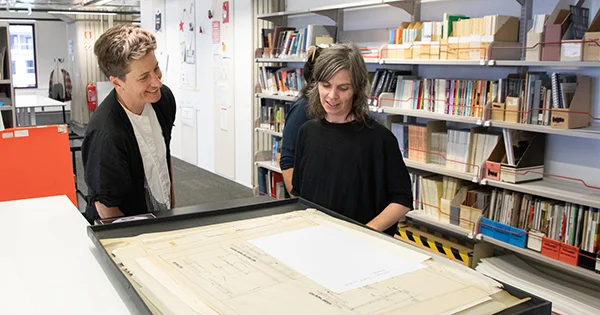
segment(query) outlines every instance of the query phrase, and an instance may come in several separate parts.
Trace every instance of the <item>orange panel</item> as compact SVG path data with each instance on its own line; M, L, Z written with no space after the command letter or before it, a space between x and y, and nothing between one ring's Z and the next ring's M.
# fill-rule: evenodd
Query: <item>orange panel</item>
M65 195L77 206L76 196L68 133L65 125L57 126L49 126L16 128L8 129L0 132L0 201L4 201L60 195Z

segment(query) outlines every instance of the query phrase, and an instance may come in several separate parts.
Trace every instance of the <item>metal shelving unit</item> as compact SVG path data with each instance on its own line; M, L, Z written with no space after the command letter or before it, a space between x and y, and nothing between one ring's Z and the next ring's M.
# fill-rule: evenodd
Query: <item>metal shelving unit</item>
M515 67L540 67L563 68L579 68L600 67L600 62L594 62L572 61L537 61L515 60L491 60L487 62L487 65L492 66Z
M257 92L256 97L267 99L272 99L286 101L293 101L297 98L294 96L289 96L277 95L262 93L258 93Z
M273 136L282 137L282 133L281 132L277 132L269 129L261 128L257 127L256 129L255 127L255 131L265 133Z
M600 274L594 272L577 266L573 266L552 258L547 257L535 251L525 248L521 248L490 237L479 234L477 238L483 241L497 246L511 251L534 260L550 266L556 269L564 271L594 283L599 286L600 282Z
M475 183L480 182L475 174L464 172L448 169L442 166L436 164L428 163L422 163L413 161L408 159L403 159L407 167L420 170L429 172L461 179L463 180L470 181Z
M491 120L489 124L493 127L512 129L517 130L521 130L539 133L552 134L565 136L585 138L596 139L600 139L600 128L596 127L592 127L576 129L559 129L548 126L537 125L516 123L512 123L501 121L495 121Z
M402 65L429 65L452 66L485 66L487 65L486 61L482 60L434 60L412 59L397 59L381 58L379 64Z
M255 62L262 63L302 63L306 62L306 58L255 58Z
M549 178L545 178L541 180L524 183L514 184L500 181L485 179L481 179L481 184L488 185L494 187L502 188L534 195L583 205L597 208L600 207L600 190L596 190L585 188L583 184L577 183L572 181Z
M420 163L405 159L405 164L410 168L453 177L481 184L583 205L600 208L600 191L594 191L575 181L561 180L548 177L540 181L516 184L478 178L474 175L447 169L439 165ZM557 129L546 126L512 123L500 121L485 121L480 118L459 116L435 113L419 110L409 110L383 106L369 109L376 112L448 121L483 126L527 131L548 134L591 139L600 139L600 128L592 127L577 129ZM438 66L449 67L453 66L484 67L517 67L525 69L529 67L543 67L561 69L589 69L600 68L600 62L538 61L512 60L408 60L384 58L369 58L364 61L371 64L418 66ZM446 0L367 0L367 1L320 7L307 10L282 12L258 15L258 19L281 23L288 17L315 14L326 16L343 26L343 10L387 6L393 6L404 10L418 19L422 3L444 1ZM486 236L478 235L476 238L523 255L559 270L563 270L583 279L588 279L596 284L600 283L600 275L582 268L569 265L542 255L534 251L517 247ZM441 222L428 216L422 211L412 211L406 216L411 220L438 227L442 230L467 237L473 238L473 233L457 226ZM532 0L516 0L522 6L521 27L525 20L531 19ZM256 58L256 62L271 62L276 63L305 62L305 59ZM279 168L272 165L270 161L258 161L255 165L279 172ZM520 37L519 42L524 42L524 31Z
M439 228L443 231L458 235L462 237L473 239L475 237L475 233L466 229L460 227L449 223L445 223L435 219L426 214L424 210L414 210L408 212L407 217L414 221Z
M264 168L274 172L281 173L281 169L278 167L272 164L271 161L257 161L255 162L256 166Z
M421 110L404 109L384 106L381 109L383 113L395 114L408 116L425 118L443 120L464 123L478 125L482 125L483 123L481 119L476 117L463 116L443 114Z

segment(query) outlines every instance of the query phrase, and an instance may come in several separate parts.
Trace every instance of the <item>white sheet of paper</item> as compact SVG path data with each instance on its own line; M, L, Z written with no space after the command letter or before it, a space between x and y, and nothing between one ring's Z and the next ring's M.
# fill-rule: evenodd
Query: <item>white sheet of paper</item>
M418 262L406 257L399 252L382 249L372 245L350 232L340 230L327 226L315 226L268 236L248 241L253 245L310 279L332 291L340 293L421 269L427 267Z

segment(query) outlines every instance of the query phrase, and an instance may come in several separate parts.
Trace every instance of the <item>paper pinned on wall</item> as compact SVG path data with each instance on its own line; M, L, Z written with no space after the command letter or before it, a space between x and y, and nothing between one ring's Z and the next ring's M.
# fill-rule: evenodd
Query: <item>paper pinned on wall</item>
M253 245L310 279L332 291L339 293L358 288L422 269L426 267L419 258L412 259L406 256L373 245L351 233L328 226L315 226L306 228L272 235L249 241Z
M182 124L186 126L193 127L195 126L195 119L194 121L195 115L195 109L192 107L182 107L182 113L181 118Z
M223 106L221 106L220 109L220 129L224 131L227 131L228 129L228 117L227 119L228 113L228 108Z

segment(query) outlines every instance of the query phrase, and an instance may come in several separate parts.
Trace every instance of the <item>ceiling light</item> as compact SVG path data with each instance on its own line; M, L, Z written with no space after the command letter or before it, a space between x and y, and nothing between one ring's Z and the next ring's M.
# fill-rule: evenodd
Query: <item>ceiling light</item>
M109 15L113 16L118 14L117 13L111 12L107 12L89 11L47 11L48 14L67 14L86 15Z

